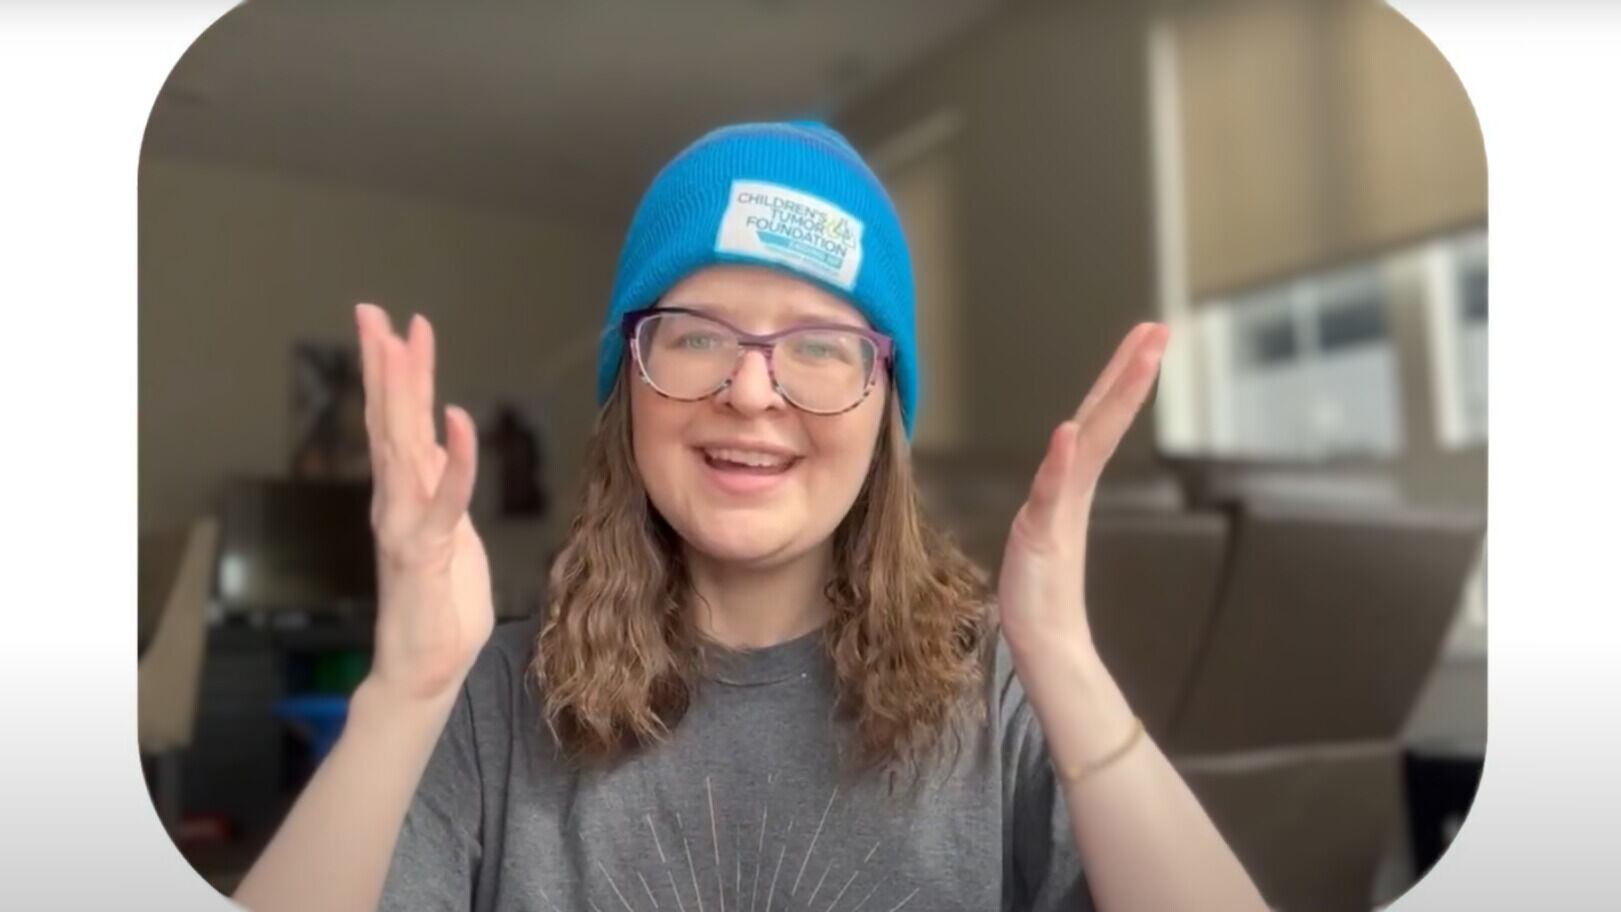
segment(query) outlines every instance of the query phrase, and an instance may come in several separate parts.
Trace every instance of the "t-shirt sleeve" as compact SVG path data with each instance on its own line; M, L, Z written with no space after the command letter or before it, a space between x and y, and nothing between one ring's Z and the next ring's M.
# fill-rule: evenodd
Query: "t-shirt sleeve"
M1005 852L1005 867L1003 908L1009 912L1093 912L1095 906L1082 868L1066 804L1052 769L1043 733L1014 670L1005 642L998 643L995 667L1003 769Z
M473 727L474 721L470 691L464 688L452 711L419 784L400 831L379 905L380 912L465 912L472 909L476 874L481 861L482 785Z

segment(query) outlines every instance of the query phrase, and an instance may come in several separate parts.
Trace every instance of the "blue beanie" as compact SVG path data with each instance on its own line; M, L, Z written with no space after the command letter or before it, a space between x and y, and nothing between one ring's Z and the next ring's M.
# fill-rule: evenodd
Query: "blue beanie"
M919 392L912 263L898 216L878 178L844 137L819 122L737 124L710 132L682 151L660 171L639 203L622 250L599 354L599 405L610 395L625 351L619 327L624 314L655 304L669 289L696 270L712 264L745 264L775 268L823 287L854 305L876 329L895 340L894 376L908 438L916 416Z

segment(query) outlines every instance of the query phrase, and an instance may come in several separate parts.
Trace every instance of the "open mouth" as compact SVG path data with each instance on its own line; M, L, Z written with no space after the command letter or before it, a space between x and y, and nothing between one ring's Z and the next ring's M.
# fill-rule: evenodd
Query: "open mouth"
M800 457L777 453L725 448L707 448L699 451L709 468L724 472L751 475L767 476L782 475L799 462Z

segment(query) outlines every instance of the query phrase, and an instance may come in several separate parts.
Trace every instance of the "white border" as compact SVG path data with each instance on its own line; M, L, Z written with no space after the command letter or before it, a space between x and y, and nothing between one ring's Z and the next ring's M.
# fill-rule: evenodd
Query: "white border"
M8 749L0 790L6 874L0 881L0 907L11 909L129 908L226 909L233 907L187 866L158 823L141 779L136 746L135 681L136 431L136 171L141 140L155 96L183 51L231 4L205 0L178 5L58 3L0 8L0 74L6 123L0 147L0 280L7 354L0 362L7 398L5 465L10 506L5 541L9 587L0 656Z
M1400 910L1617 908L1621 894L1607 831L1621 808L1615 700L1618 638L1614 517L1621 503L1613 418L1618 296L1607 274L1616 238L1612 213L1620 199L1615 162L1621 159L1610 88L1621 82L1621 11L1612 4L1571 2L1517 5L1429 0L1399 0L1391 4L1428 35L1454 67L1475 105L1487 150L1491 269L1489 531L1488 750L1484 778L1471 814L1445 857L1395 907Z
M135 171L142 131L156 91L179 55L230 4L204 0L183 5L46 3L0 9L0 84L6 87L6 131L0 146L0 297L5 314L7 416L7 595L0 658L8 739L0 785L6 876L0 880L0 907L228 909L180 860L156 824L137 774L134 745L135 413ZM1616 909L1612 823L1621 809L1621 735L1617 734L1617 516L1621 505L1614 374L1621 302L1613 277L1619 160L1613 87L1621 84L1621 10L1609 3L1461 3L1456 0L1400 0L1396 5L1438 43L1468 87L1484 129L1490 166L1492 307L1490 753L1481 797L1453 849L1398 909Z

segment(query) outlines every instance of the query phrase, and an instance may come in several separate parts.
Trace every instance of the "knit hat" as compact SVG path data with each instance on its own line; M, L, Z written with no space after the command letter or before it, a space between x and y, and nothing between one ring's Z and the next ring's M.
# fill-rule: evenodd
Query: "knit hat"
M697 269L714 264L747 264L777 269L831 291L856 307L876 329L895 342L894 378L909 438L920 398L915 323L915 291L910 254L895 208L876 175L844 137L823 123L803 122L734 124L708 133L681 152L661 170L643 196L622 249L599 353L599 405L610 395L625 349L619 326L625 313L653 305L672 287Z

